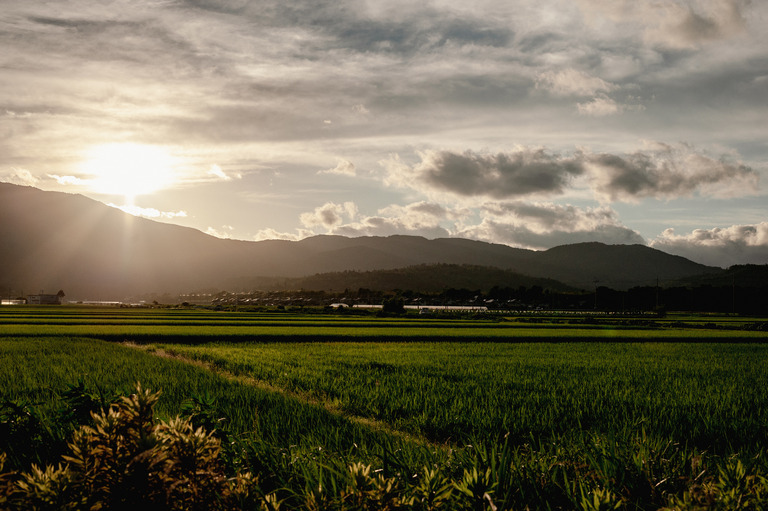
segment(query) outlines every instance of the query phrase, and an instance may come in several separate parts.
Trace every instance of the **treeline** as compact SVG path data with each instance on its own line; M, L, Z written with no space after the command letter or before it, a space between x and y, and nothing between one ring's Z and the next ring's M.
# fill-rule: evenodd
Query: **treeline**
M341 303L351 306L361 304L381 305L395 299L404 305L421 306L483 306L489 309L512 310L593 310L611 312L662 312L666 310L752 314L768 314L768 286L748 287L734 285L728 286L664 287L651 286L635 287L628 290L615 290L601 285L591 290L567 291L554 290L535 285L531 286L493 286L488 290L464 288L447 288L437 292L415 291L411 289L392 289L385 291L367 288L347 289L338 292L309 290L287 291L264 291L245 293L217 293L213 299L213 306L267 306L318 307Z
M768 314L768 287L718 286L703 285L694 287L671 287L667 288L652 286L636 287L623 291L600 286L592 290L584 290L577 292L563 292L546 289L539 286L510 288L495 286L485 293L479 290L457 289L452 288L435 295L407 292L401 293L406 302L421 301L436 305L484 305L492 309L571 309L619 312L640 312L669 310L731 313Z

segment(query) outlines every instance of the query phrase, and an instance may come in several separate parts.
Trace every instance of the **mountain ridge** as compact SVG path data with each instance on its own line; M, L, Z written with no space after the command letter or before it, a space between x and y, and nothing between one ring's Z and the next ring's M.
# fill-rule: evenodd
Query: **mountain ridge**
M356 237L320 235L297 241L272 240L254 241L219 239L194 229L136 217L81 195L44 191L31 187L0 183L0 268L0 294L53 292L63 288L70 299L121 299L138 294L187 292L203 289L232 289L251 278L262 277L289 279L330 272L388 270L411 266L441 264L483 266L512 271L528 277L555 279L571 287L588 289L597 284L618 289L655 283L657 279L672 281L721 272L719 268L706 266L641 245L606 245L594 242L560 246L544 251L535 251L462 238L429 239L409 235Z

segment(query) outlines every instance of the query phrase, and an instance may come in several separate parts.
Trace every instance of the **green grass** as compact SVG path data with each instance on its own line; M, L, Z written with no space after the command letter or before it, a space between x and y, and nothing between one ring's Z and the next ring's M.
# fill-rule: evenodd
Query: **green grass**
M200 345L160 344L161 348L322 401L349 414L377 419L398 428L440 442L493 442L508 433L517 440L581 430L615 434L640 426L661 435L702 447L726 450L735 446L752 446L767 439L768 421L768 344L583 343L411 343L293 343L289 344L223 343Z
M163 396L157 412L160 417L171 417L179 414L183 402L194 395L209 396L215 403L215 412L228 420L227 428L235 435L246 435L253 439L269 441L272 446L287 447L293 445L308 449L322 446L335 452L345 453L356 446L375 452L375 446L386 438L368 428L353 423L318 406L309 405L293 398L229 380L206 370L175 360L159 357L137 349L91 339L42 337L38 338L0 338L0 401L23 401L33 404L43 418L51 418L62 405L62 394L68 385L83 380L88 388L109 398L115 394L130 394L138 381L146 388L162 391Z
M64 307L32 308L8 308L0 309L0 336L55 336L88 337L117 341L153 342L159 339L182 342L208 342L218 340L293 342L338 341L438 341L489 341L512 342L535 341L673 341L762 342L768 338L768 333L748 327L762 324L759 320L705 317L697 319L688 315L674 320L655 321L644 316L637 317L545 315L532 315L513 317L485 316L481 319L431 318L410 317L396 318L378 318L374 316L358 316L287 313L244 313L197 310L138 309L96 309Z
M459 484L466 470L489 474L498 508L584 508L596 499L634 509L657 509L677 499L723 499L727 490L732 502L765 502L750 485L768 475L768 345L766 332L746 330L763 324L764 319L700 316L657 318L526 316L498 320L352 317L282 313L260 314L183 310L52 308L0 309L0 401L30 402L43 419L56 421L67 385L83 380L89 388L105 396L130 392L138 380L146 387L164 391L157 412L162 418L176 415L191 395L208 396L217 417L226 417L237 461L260 475L264 490L276 490L293 505L308 488L346 485L345 466L360 460L397 479L403 491L422 480L423 468L430 467ZM242 376L240 380L178 360L159 357L150 350L162 348ZM135 340L148 344L140 350L100 339ZM432 445L393 433L392 429L430 440ZM357 418L372 419L389 426L380 430Z

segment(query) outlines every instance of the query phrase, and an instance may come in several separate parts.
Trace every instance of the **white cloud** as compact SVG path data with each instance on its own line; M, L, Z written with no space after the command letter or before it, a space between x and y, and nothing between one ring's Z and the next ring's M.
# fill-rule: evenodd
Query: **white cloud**
M357 206L352 202L347 202L340 204L329 202L321 206L317 207L314 211L300 214L300 220L302 225L308 228L319 227L323 227L329 230L340 225L344 222L345 217L349 220L353 220L357 214Z
M537 232L522 224L516 223L509 223L492 219L484 219L481 224L468 227L458 232L458 236L471 238L487 242L505 244L516 247L538 250L545 249L560 245L587 242L600 242L608 244L644 244L643 238L636 232L626 227L608 224L599 226L592 230L557 231Z
M356 169L355 165L351 162L347 160L342 159L338 159L336 167L325 170L318 171L318 174L328 174L343 175L353 177L356 175Z
M704 264L723 267L739 264L751 263L756 264L768 264L768 221L751 225L734 225L724 228L696 229L689 233L679 235L671 228L664 231L650 243L652 247L672 254L679 255Z
M615 244L645 244L641 235L620 223L614 210L608 207L585 208L551 203L530 203L518 201L514 202L492 202L480 206L479 210L461 207L455 208L431 202L419 202L406 205L391 205L380 209L376 215L363 217L355 221L343 222L341 205L326 204L312 214L315 223L305 223L307 227L323 224L329 234L349 236L386 236L398 234L418 235L428 238L463 237L533 249L551 248L558 245L588 241L596 241ZM273 238L282 239L300 239L296 235L269 232L259 235L259 239ZM323 220L319 217L330 212L329 216ZM476 224L478 214L484 218Z
M278 240L296 241L315 235L312 231L301 229L297 229L295 233L281 232L271 228L267 228L258 231L253 237L253 241Z
M617 89L617 86L598 77L591 76L583 72L570 68L558 71L546 71L539 74L536 81L536 87L547 91L556 96L593 96L598 93L605 93Z
M212 227L207 227L206 234L219 238L224 239L231 239L231 234L235 227L228 225L224 225L219 229Z
M188 216L187 212L182 210L178 211L164 212L158 210L154 208L145 208L133 205L120 205L120 206L110 203L107 205L121 210L131 215L153 219L161 218L161 219L184 218Z
M61 176L52 174L48 174L49 177L56 180L58 184L67 186L72 185L86 185L90 183L90 181L86 180L73 176Z
M375 236L408 235L421 236L432 239L436 238L449 237L451 234L449 230L435 223L429 224L423 224L405 219L380 216L370 216L362 219L360 221L341 225L333 229L332 233L334 234L352 237L363 236Z
M483 207L484 219L479 225L464 226L456 235L492 242L533 249L544 249L559 245L590 241L597 241L610 244L645 244L641 235L621 224L615 211L608 207L588 208L580 208L575 206L550 203L535 203L513 202L511 203L490 203Z
M581 103L577 103L578 112L583 115L596 117L600 117L617 114L623 111L623 107L615 101L607 96L602 95L594 98L590 101Z
M353 111L357 113L362 115L366 115L370 113L370 111L362 104L358 104L353 107Z
M212 176L220 180L226 181L230 181L234 178L235 179L239 179L243 176L239 173L233 173L229 174L225 173L219 165L213 164L209 170L208 175Z
M441 225L445 222L450 223L472 213L467 209L452 209L439 204L421 201L403 206L399 205L392 205L379 209L377 215L365 217L356 222L348 223L334 227L332 233L347 236L386 236L396 234L405 234L423 236L428 238L447 237L451 235L450 229Z
M36 186L40 180L33 175L30 171L22 168L11 168L11 172L3 176L0 176L0 182L4 182L14 184L25 186Z

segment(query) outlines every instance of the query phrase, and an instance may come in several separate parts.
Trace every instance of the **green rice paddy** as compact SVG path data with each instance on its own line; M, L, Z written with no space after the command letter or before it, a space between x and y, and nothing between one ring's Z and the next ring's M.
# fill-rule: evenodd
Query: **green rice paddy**
M68 385L81 381L104 396L130 392L138 380L145 387L164 391L158 412L165 418L179 413L189 396L207 396L232 437L261 447L263 469L285 485L303 485L324 467L339 467L358 460L401 473L415 473L428 464L458 475L466 468L490 469L503 488L506 507L575 508L582 483L612 491L626 509L655 509L690 490L696 458L706 468L700 479L715 478L726 460L750 460L754 477L768 476L765 450L768 445L768 342L764 319L721 316L619 317L526 316L483 318L393 318L295 313L261 313L178 310L58 308L9 308L0 309L0 401L34 404L43 418L54 416ZM632 457L644 452L659 465L655 472Z

